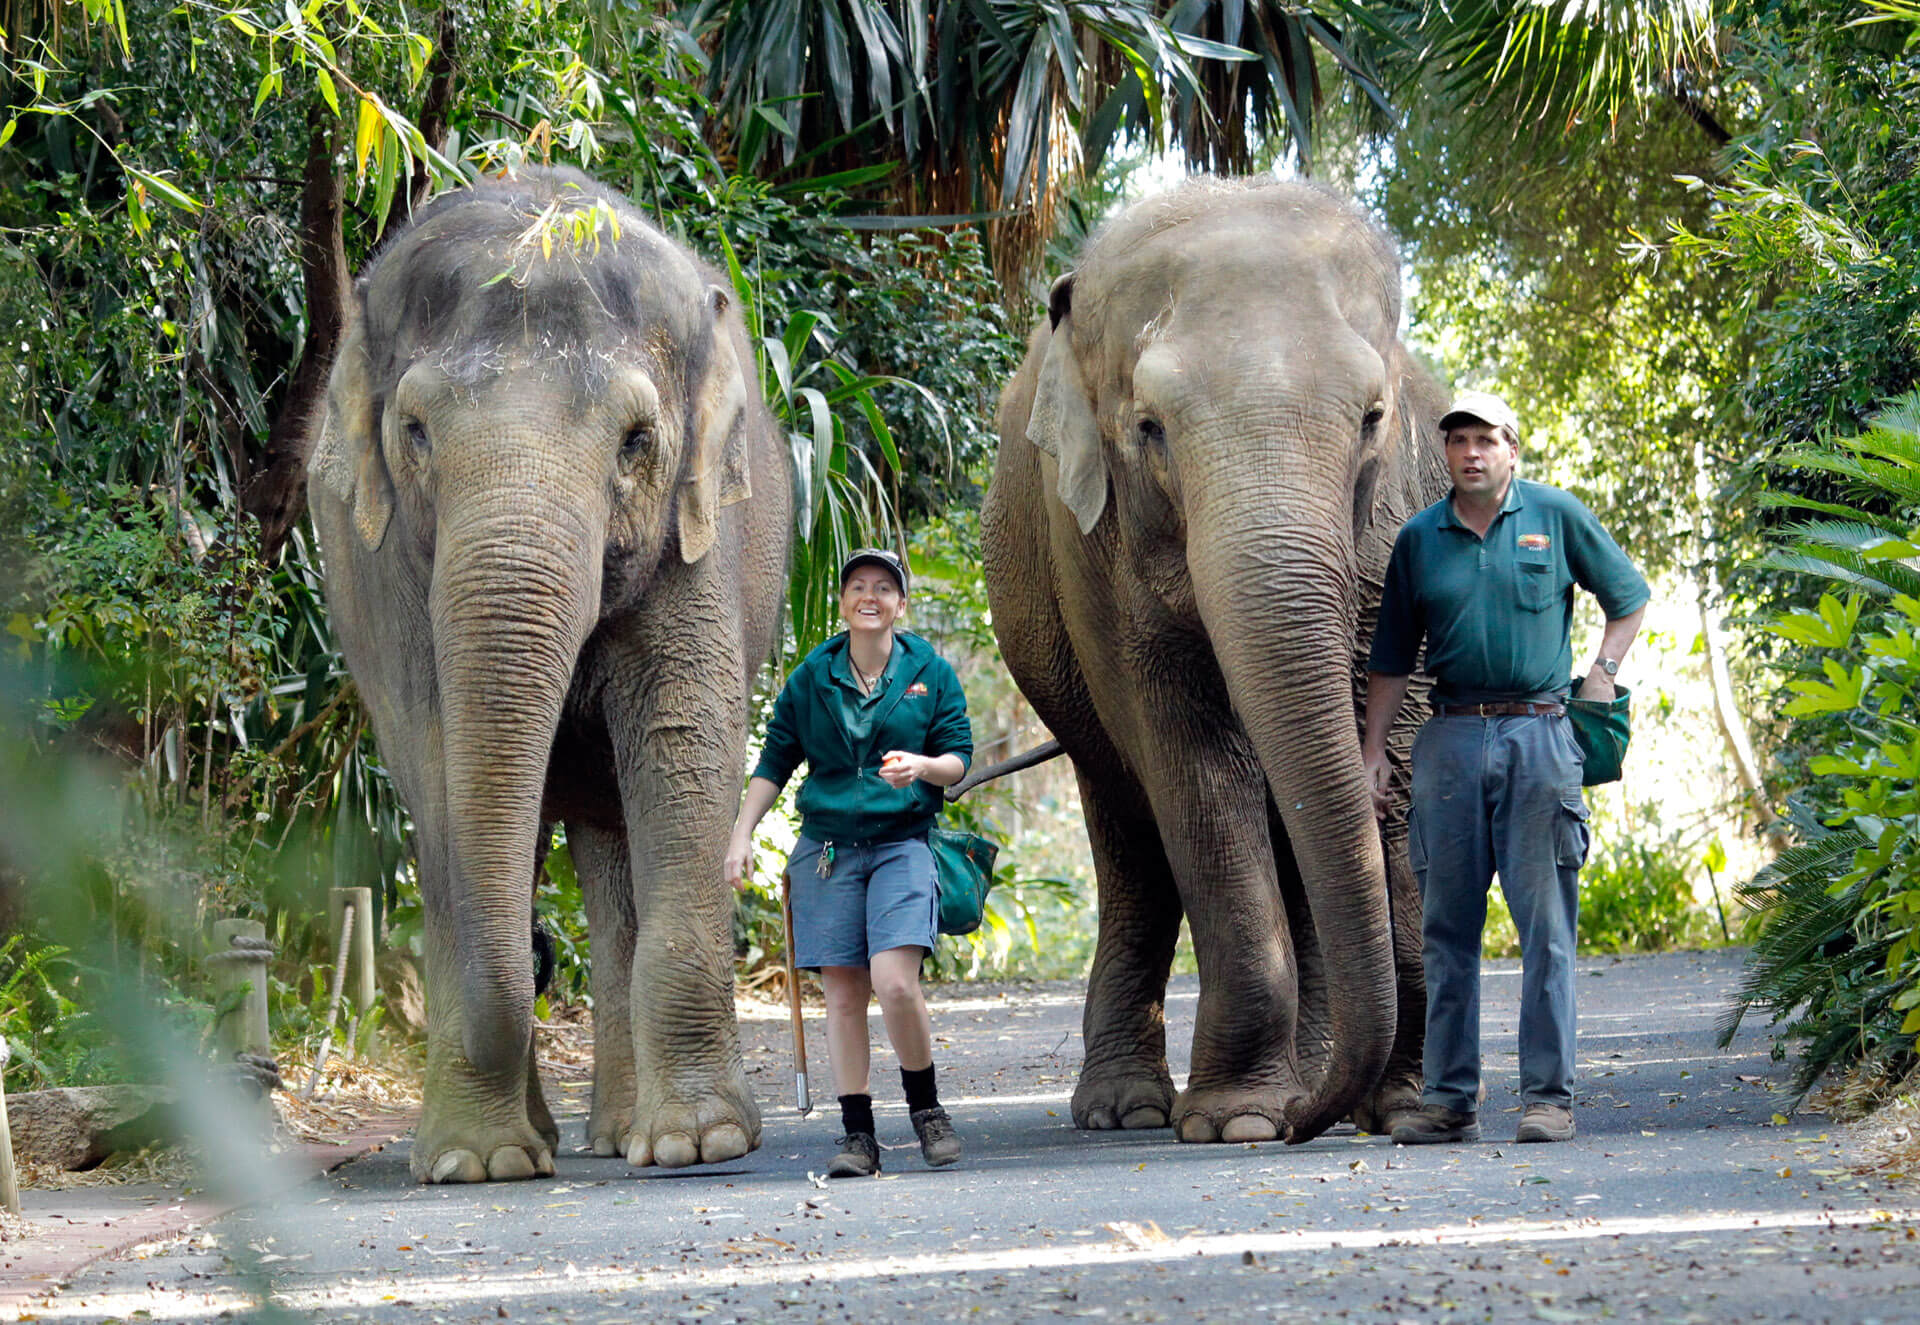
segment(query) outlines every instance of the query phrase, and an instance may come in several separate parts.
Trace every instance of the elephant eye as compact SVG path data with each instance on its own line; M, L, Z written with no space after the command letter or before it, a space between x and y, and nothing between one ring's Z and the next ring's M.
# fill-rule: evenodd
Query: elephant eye
M1384 402L1376 401L1367 408L1362 420L1363 429L1370 432L1378 426L1385 414Z
M620 456L623 462L630 462L635 460L652 447L654 439L653 427L649 424L638 424L629 429L621 441Z
M424 453L430 449L430 443L427 432L423 424L418 419L408 418L405 423L405 431L408 442L415 450Z
M1138 424L1138 435L1143 444L1164 448L1166 437L1163 425L1157 420L1150 418L1141 418Z

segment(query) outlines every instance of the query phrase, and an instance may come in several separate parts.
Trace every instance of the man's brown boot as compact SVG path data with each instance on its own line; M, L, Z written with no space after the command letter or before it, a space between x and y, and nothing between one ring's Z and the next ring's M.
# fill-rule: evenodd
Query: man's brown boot
M1517 1142L1557 1142L1571 1140L1575 1134L1576 1126L1570 1109L1546 1103L1533 1103L1526 1106L1516 1136Z
M1427 1105L1410 1114L1403 1115L1393 1128L1390 1139L1397 1145L1435 1144L1479 1140L1479 1130L1476 1114L1472 1112L1457 1112L1440 1105Z

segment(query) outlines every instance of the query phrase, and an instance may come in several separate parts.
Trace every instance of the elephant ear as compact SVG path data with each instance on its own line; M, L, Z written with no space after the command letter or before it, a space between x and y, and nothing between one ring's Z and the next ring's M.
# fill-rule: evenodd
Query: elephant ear
M355 529L369 550L378 550L384 541L394 509L394 488L381 449L372 386L372 375L363 332L356 316L349 335L339 347L329 379L326 407L318 442L308 462L308 479L340 501L351 513Z
M726 315L732 296L718 285L709 287L705 296L711 333L704 371L694 391L689 454L676 502L682 559L689 564L701 560L716 540L719 510L751 496L748 444L750 394L732 322Z
M1080 367L1072 346L1071 300L1074 276L1071 272L1055 281L1050 297L1051 334L1040 366L1037 386L1026 430L1028 440L1058 461L1057 494L1075 518L1083 535L1091 532L1103 512L1107 497L1108 473L1102 441Z

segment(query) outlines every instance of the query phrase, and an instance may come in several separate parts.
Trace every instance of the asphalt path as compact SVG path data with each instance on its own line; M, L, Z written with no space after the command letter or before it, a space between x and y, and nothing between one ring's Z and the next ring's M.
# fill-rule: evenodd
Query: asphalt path
M885 1173L875 1180L824 1180L838 1118L794 1113L784 1012L754 1008L742 1023L750 1072L767 1118L762 1148L733 1165L647 1172L578 1153L587 1090L579 1079L558 1083L564 1152L554 1179L474 1187L422 1188L409 1181L404 1145L367 1156L274 1202L232 1214L190 1236L90 1269L34 1315L40 1320L188 1320L259 1314L334 1321L590 1321L1253 1320L1701 1320L1913 1321L1920 1318L1920 1190L1844 1167L1841 1136L1817 1115L1782 1116L1784 1070L1760 1027L1717 1050L1712 1031L1739 969L1737 952L1581 960L1577 1139L1560 1145L1514 1145L1517 964L1488 963L1482 1004L1489 1096L1480 1143L1403 1149L1343 1127L1306 1145L1179 1145L1169 1132L1079 1133L1066 1105L1080 1058L1078 986L946 986L933 996L943 1094L969 1149L958 1167L929 1172L920 1160L886 1053L874 1056ZM1183 1068L1197 987L1177 980L1167 1008L1176 1079ZM820 1022L809 1018L817 1094L831 1106Z

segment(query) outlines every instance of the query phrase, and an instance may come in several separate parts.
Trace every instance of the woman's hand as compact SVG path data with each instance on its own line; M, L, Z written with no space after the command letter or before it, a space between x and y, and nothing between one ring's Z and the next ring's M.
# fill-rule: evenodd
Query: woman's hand
M879 770L880 777L893 787L902 788L919 779L925 771L929 760L927 756L899 750L885 752Z
M737 891L743 891L747 885L752 866L752 842L730 839L723 863L723 877L730 886Z

